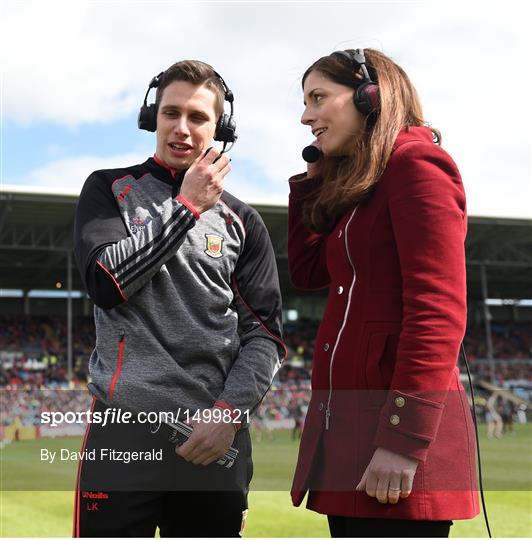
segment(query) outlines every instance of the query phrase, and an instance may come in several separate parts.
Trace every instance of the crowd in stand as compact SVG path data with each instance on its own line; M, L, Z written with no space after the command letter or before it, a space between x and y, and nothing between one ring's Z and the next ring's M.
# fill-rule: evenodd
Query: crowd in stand
M39 425L41 412L58 411L84 412L90 409L92 399L86 389L72 389L48 387L25 386L4 388L0 395L1 424L5 426L12 424L17 417L21 420L22 425Z
M493 357L497 359L519 359L532 358L532 324L528 323L503 323L491 322L491 337L493 353ZM485 335L485 331L484 326L469 328L464 341L464 342L469 359L484 358L488 357Z
M61 317L44 317L0 316L0 386L10 391L3 392L0 404L3 410L18 411L29 423L34 419L39 402L42 406L74 405L87 408L91 405L86 392L54 392L54 389L84 388L87 381L88 359L94 345L94 329L92 317L75 318L73 325L73 377L69 382L66 361L67 339L66 319ZM292 418L297 427L300 418L304 417L310 395L310 380L315 337L319 323L309 320L285 323L284 332L285 342L289 352L287 360L277 374L271 389L257 413L257 424ZM496 360L495 384L512 390L525 388L524 398L529 400L532 393L532 323L514 324L492 323L493 354ZM486 348L483 328L470 328L464 342L472 373L482 379L491 380L491 365L486 360Z
M40 317L0 316L0 387L29 385L34 386L65 387L86 383L88 374L88 359L94 346L94 326L92 317L77 318L73 325L73 364L72 383L69 383L67 365L67 332L66 319L62 317Z

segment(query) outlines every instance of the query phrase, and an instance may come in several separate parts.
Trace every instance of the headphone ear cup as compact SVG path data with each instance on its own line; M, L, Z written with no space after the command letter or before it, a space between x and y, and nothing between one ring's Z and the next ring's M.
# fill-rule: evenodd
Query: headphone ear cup
M230 116L224 113L221 116L218 121L214 137L214 140L227 143L233 143L237 140L236 129L236 124L232 116Z
M366 82L359 86L354 93L354 102L355 106L359 112L366 116L368 116L376 112L379 108L379 90L378 85L372 82Z
M138 128L146 131L155 132L157 127L156 122L156 118L157 114L156 105L152 103L153 104L148 105L144 103L141 107L138 117Z
M218 119L214 136L214 140L217 141L223 140L220 138L223 133L225 124L226 122L226 114L222 114Z

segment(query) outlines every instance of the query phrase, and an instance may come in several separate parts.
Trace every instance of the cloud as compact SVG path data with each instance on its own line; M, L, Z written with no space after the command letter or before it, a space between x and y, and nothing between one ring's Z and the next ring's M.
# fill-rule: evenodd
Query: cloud
M523 2L509 1L502 10L498 1L450 3L422 2L227 3L219 2L64 2L40 1L3 2L3 30L0 36L5 76L3 102L4 116L19 123L54 122L71 128L89 123L109 123L136 114L151 77L180 58L200 58L216 66L236 96L235 111L240 138L233 151L235 182L254 193L285 194L287 177L305 168L299 152L311 139L308 129L298 123L303 109L299 78L307 66L320 56L338 48L373 46L392 56L406 69L420 93L427 119L443 131L444 145L460 166L469 198L469 210L481 214L532 216L526 201L532 193L527 127L529 115L530 74L527 70L528 32ZM54 179L43 173L51 164L41 166L38 178ZM239 163L245 166L241 181L236 179ZM91 158L72 157L72 165ZM99 148L89 148L97 156Z
M129 153L105 157L91 155L55 160L49 162L31 171L22 177L10 180L9 184L30 187L48 188L54 191L73 193L79 193L86 179L91 172L97 170L124 167L143 162L149 157L144 154ZM253 203L263 203L287 205L288 189L287 184L273 183L263 176L259 176L256 166L252 163L242 162L234 168L226 178L225 187L233 195L245 201Z
M194 30L200 22L201 11L205 9L201 4L187 3L184 11L176 4L165 9L153 9L151 4L125 1L102 2L24 0L19 2L7 2L3 4L3 27L1 37L5 78L3 103L6 116L24 124L37 120L51 121L72 127L85 122L109 122L126 116L139 107L141 96L159 62L172 63L163 60L165 56L175 57L175 48L171 46L176 34L176 23L185 10L188 24L179 28L179 41L193 40Z
M56 188L62 190L80 192L83 185L86 179L91 172L96 170L122 167L144 162L148 157L145 155L135 154L131 153L107 157L91 156L91 155L55 160L33 170L28 174L15 180L17 184L31 186Z

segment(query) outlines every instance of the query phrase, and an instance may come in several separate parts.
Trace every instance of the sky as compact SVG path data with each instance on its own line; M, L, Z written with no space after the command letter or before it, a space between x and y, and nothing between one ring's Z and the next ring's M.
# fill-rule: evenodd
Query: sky
M373 47L392 57L407 72L420 94L426 120L443 133L443 145L459 166L467 194L469 215L532 218L531 138L529 133L531 84L530 67L530 30L524 2L513 0L503 2L477 1L267 2L105 1L2 0L0 7L0 53L2 72L0 103L0 180L2 185L30 186L78 194L87 176L95 169L120 167L142 162L155 152L155 135L138 129L135 121L150 79L180 59L199 59L209 63L222 75L235 96L235 116L239 138L231 152L232 170L226 179L226 189L246 202L287 204L287 178L306 169L300 150L313 140L309 128L300 124L303 105L300 81L302 73L316 59L338 49Z

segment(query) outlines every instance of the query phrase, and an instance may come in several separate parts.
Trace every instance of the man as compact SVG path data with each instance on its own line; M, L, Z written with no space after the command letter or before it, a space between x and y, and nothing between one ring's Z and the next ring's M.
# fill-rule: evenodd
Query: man
M77 264L89 294L95 303L96 346L90 360L91 392L94 397L93 413L108 414L117 409L134 413L130 422L91 423L87 428L78 473L74 520L74 536L153 536L158 525L161 536L238 536L247 511L247 493L252 471L250 439L247 427L250 412L260 403L286 351L281 340L281 301L274 254L266 228L257 212L223 190L225 177L230 169L228 156L211 147L213 138L228 141L221 131L224 99L233 98L220 76L208 65L198 61L181 61L156 78L157 91L155 104L157 141L155 156L142 164L119 169L96 171L89 176L81 192L75 222L75 252ZM141 423L141 413L170 412L195 427L188 441L174 449L160 430L153 434L149 424ZM233 445L239 452L232 468L224 468L215 462ZM161 460L152 451L162 449Z

